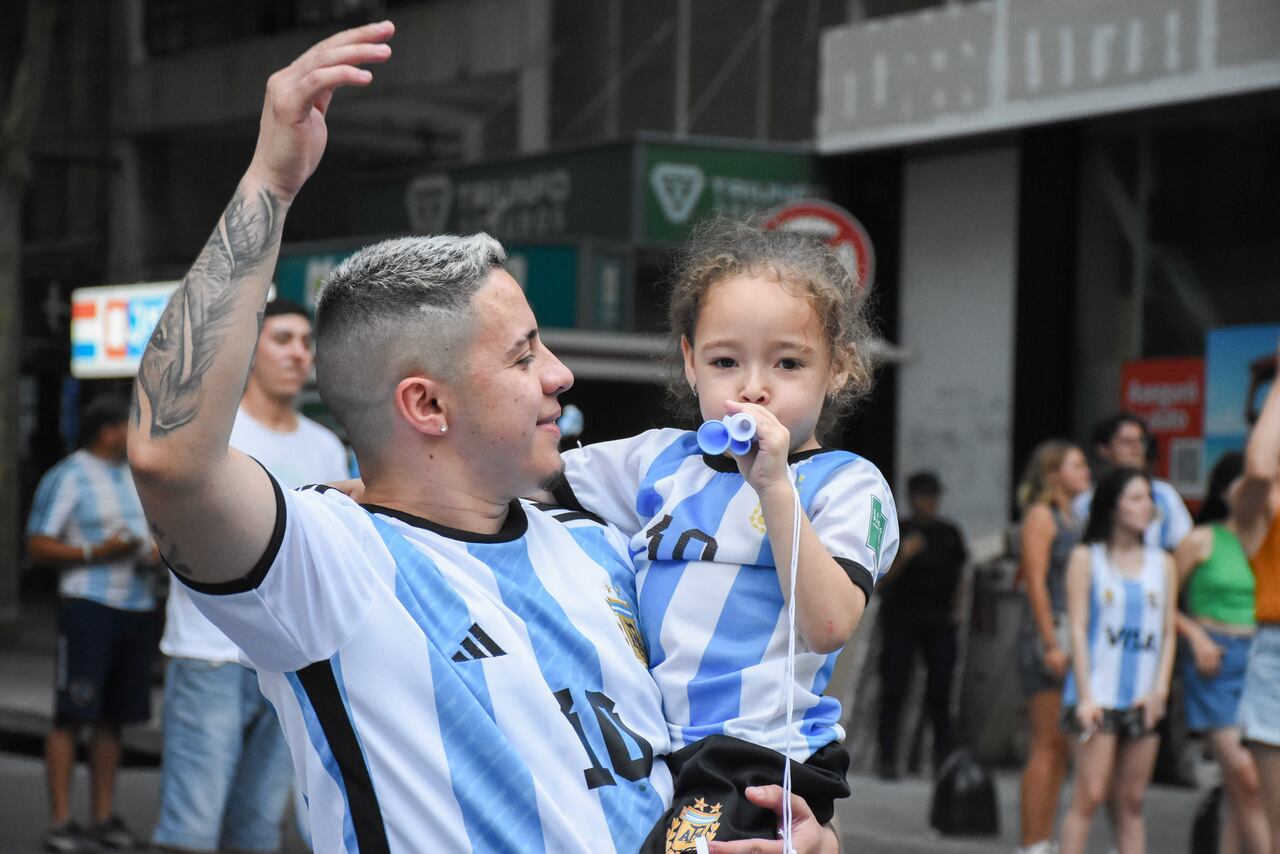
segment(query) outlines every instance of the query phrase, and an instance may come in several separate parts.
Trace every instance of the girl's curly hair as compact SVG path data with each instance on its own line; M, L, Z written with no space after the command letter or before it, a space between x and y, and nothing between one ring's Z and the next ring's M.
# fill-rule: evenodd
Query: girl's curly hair
M821 322L833 369L847 372L847 383L826 401L818 423L818 433L821 438L871 390L874 366L871 353L873 332L869 322L866 290L858 287L853 274L826 245L808 236L762 226L762 218L715 217L698 224L678 253L672 273L673 284L669 304L670 345L667 396L673 414L693 425L700 417L697 399L685 380L680 343L682 337L693 343L699 313L710 289L718 283L740 275L772 276L788 293L808 299Z

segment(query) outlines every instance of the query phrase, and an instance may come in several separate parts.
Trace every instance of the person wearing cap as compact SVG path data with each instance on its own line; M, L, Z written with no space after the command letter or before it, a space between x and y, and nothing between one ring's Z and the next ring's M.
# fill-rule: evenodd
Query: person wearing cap
M935 472L919 471L908 478L907 487L910 515L901 522L901 550L879 588L882 641L880 661L881 703L879 722L879 768L882 779L897 778L897 747L901 715L916 655L921 655L927 672L925 702L933 734L933 754L935 771L952 749L950 705L952 674L956 658L955 598L967 553L964 537L954 524L938 516L943 488Z
M281 822L293 776L288 749L274 710L260 692L256 671L242 665L240 648L197 610L183 584L170 586L161 651L171 658L166 669L160 811L152 842L163 850L200 851L274 851L280 848ZM298 399L313 368L312 324L304 306L288 299L267 302L245 390L231 431L230 445L258 460L286 489L341 479L347 474L346 450L335 434L297 411Z
M155 565L154 549L126 461L128 404L117 397L98 397L85 408L80 421L80 449L60 461L41 478L27 524L27 546L32 563L59 568L58 648L55 719L46 740L45 761L52 816L42 844L55 853L134 847L137 840L114 811L115 782L121 754L120 727L149 720ZM90 726L89 755L92 825L86 830L70 818L70 791L79 729Z

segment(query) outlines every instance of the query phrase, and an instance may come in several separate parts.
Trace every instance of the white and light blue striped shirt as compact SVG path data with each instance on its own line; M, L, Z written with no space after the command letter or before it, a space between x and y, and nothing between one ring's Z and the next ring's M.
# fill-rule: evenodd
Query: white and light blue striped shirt
M1146 545L1142 570L1135 578L1126 577L1113 567L1103 544L1096 543L1089 546L1091 579L1087 639L1089 663L1089 684L1092 702L1104 708L1127 709L1150 692L1154 683L1164 636L1166 600L1171 593L1167 588L1166 554L1157 547ZM1069 706L1079 703L1079 692L1073 671L1064 685L1063 703Z
M1166 481L1151 477L1151 485L1154 508L1154 516L1144 532L1144 544L1172 552L1191 530L1194 524L1188 509L1175 488ZM1076 518L1087 522L1094 491L1090 489L1073 498L1072 509Z
M118 609L136 611L151 610L155 604L151 573L136 571L137 559L150 553L152 542L127 462L110 462L81 449L60 461L43 476L37 488L27 526L27 536L46 536L76 547L96 546L120 533L140 541L138 554L63 570L58 593L64 597L85 599Z
M670 800L672 779L661 757L670 751L657 689L644 666L644 647L635 628L633 575L622 536L584 514L514 502L503 530L489 537L453 530L386 508L362 507L337 491L318 487L285 493L277 488L277 526L266 556L247 578L225 586L190 585L196 605L245 651L279 716L308 805L312 837L318 852L635 852Z
M649 650L651 670L660 688L674 749L715 734L730 735L804 760L823 746L842 737L839 701L823 695L838 656L809 652L797 638L794 727L787 732L784 681L788 632L783 596L757 495L729 457L703 457L691 432L665 428L565 453L567 489L557 492L559 499L599 514L630 536L630 553L636 567L640 622ZM898 547L898 520L890 489L876 466L850 452L818 450L791 455L790 465L803 508L822 544L866 594L892 563Z

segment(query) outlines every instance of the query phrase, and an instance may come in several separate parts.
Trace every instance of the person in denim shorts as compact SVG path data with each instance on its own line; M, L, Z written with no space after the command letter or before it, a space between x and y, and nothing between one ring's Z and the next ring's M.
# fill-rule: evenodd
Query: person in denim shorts
M1238 716L1243 739L1257 763L1262 797L1272 839L1271 850L1280 852L1280 714L1276 713L1280 706L1280 382L1274 380L1246 447L1243 478L1232 494L1232 515L1242 545L1254 572L1257 629L1250 653ZM1280 374L1280 351L1278 347L1274 374Z
M1184 591L1185 613L1178 616L1178 630L1191 653L1181 657L1185 712L1189 731L1205 734L1208 746L1221 767L1227 806L1220 850L1267 851L1269 834L1260 796L1256 763L1241 743L1237 716L1255 624L1255 580L1231 519L1227 496L1230 488L1239 478L1243 467L1243 454L1231 453L1221 457L1211 473L1207 497L1198 514L1197 525L1174 552L1181 587Z

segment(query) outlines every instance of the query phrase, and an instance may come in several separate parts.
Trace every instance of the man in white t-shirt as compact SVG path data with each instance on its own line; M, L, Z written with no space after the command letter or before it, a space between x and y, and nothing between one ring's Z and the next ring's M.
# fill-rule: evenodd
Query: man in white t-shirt
M288 750L274 711L259 689L256 672L240 664L241 650L194 606L184 585L174 583L170 590L161 649L170 659L166 676L160 816L152 840L157 847L187 851L276 851L280 845L280 827L292 776ZM341 479L347 472L345 448L332 432L296 411L296 402L313 366L312 325L303 306L282 299L267 303L249 377L231 433L230 445L260 461L286 489Z
M1126 412L1120 412L1101 421L1094 426L1092 440L1095 452L1106 468L1124 467L1147 471L1147 447L1149 436L1145 422L1139 416ZM1155 514L1143 537L1147 544L1172 552L1193 527L1193 522L1184 502L1172 485L1158 478L1151 478ZM1073 512L1078 519L1087 520L1093 495L1092 488L1077 496L1073 503Z

